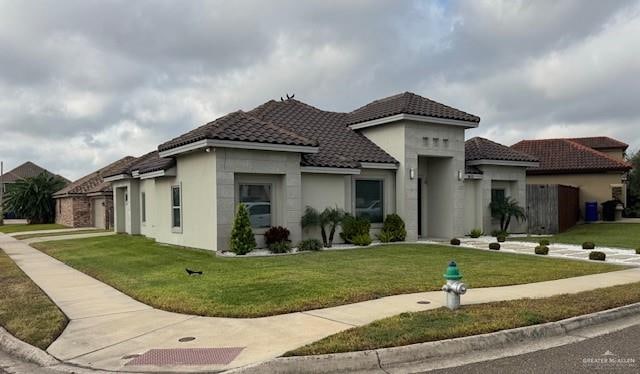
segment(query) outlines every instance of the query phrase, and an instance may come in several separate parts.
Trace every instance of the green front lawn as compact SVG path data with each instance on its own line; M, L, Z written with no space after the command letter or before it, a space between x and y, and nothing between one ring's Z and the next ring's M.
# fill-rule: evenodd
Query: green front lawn
M325 251L297 255L256 258L222 258L209 251L188 249L159 244L140 236L115 235L92 238L38 243L33 246L71 266L107 283L141 301L164 310L209 316L256 317L346 304L396 294L439 290L443 283L442 275L451 258L457 261L466 282L471 287L484 287L526 283L618 270L623 268L614 265L501 253L443 246L412 244L387 245L357 250ZM185 268L204 271L204 276L187 276Z
M0 249L0 325L17 338L45 350L59 335L63 330L68 322L66 317L36 284L32 282L4 252Z
M464 306L454 312L444 308L435 309L422 312L406 313L376 321L367 325L350 329L328 337L285 354L287 356L313 355L366 350L398 346L488 333L508 329L556 321L580 315L592 313L634 303L640 302L640 282L572 294L562 295L539 299L525 299Z
M578 225L564 232L548 238L551 243L559 243L580 245L587 241L593 242L598 246L604 246L626 248L633 249L640 248L640 224L628 223L599 223L597 224L584 224ZM511 238L511 240L521 240L537 242L542 238L529 237L527 238Z
M57 224L10 224L8 225L4 225L0 226L0 232L8 234L10 233L31 231L48 230L58 229L62 229L69 228L65 226Z

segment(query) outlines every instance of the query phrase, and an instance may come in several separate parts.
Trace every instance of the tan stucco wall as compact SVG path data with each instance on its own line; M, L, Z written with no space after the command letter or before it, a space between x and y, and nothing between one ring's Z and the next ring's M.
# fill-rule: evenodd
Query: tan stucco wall
M599 150L599 152L606 154L615 159L620 160L624 160L624 151L620 149L615 149L611 150L603 149L604 150Z
M596 201L600 204L612 198L611 191L611 185L621 185L622 173L601 173L599 174L577 174L555 175L531 175L527 176L527 184L560 184L574 186L580 188L579 200L580 210L583 215L585 202Z

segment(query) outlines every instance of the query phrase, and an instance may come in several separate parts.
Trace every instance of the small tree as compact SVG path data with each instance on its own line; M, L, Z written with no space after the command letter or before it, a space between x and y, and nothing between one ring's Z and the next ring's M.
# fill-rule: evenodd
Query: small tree
M627 184L628 188L626 207L627 207L626 212L628 216L640 217L640 151L637 151L627 157L627 161L632 165L633 169L629 172Z
M241 203L238 206L233 224L230 241L230 247L231 251L239 255L244 255L255 249L257 245L255 239L251 225L248 211L245 205Z
M331 248L334 238L336 229L341 223L345 216L345 212L341 209L337 207L333 208L326 208L321 214L314 207L307 206L301 220L301 224L304 229L317 226L320 227L321 235L324 247ZM329 235L327 235L327 227L329 230Z
M506 233L513 217L519 222L526 220L526 216L524 208L520 206L516 200L510 197L505 197L505 198L491 202L490 206L492 217L500 219L500 231Z
M40 175L17 181L7 192L4 202L4 208L15 213L19 217L27 219L31 224L50 223L55 220L55 202L53 198L53 194L63 188L66 184L61 178L45 173L41 173Z

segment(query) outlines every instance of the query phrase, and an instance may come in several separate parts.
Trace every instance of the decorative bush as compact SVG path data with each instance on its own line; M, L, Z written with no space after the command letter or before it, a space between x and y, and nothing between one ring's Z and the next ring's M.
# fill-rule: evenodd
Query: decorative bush
M289 241L290 231L286 228L280 226L276 226L268 229L264 234L265 238L265 243L269 246L276 243L285 242Z
M386 216L384 221L383 226L381 233L385 233L389 237L391 242L404 241L407 233L404 222L400 216L396 214L390 214Z
M392 234L388 232L382 231L377 235L378 239L383 243L388 243L392 241Z
M506 241L506 236L500 235L498 236L497 237L497 241L501 243Z
M547 239L543 239L539 241L539 245L542 246L548 246L550 245L550 241Z
M454 238L450 240L450 244L453 245L458 246L462 243L461 242L459 239L455 238Z
M349 214L346 214L342 222L342 231L340 234L341 238L346 242L356 244L353 240L357 236L362 236L366 235L369 236L370 224L368 219L363 217L355 217Z
M468 235L472 238L480 238L478 237L482 236L482 230L476 228L476 229L471 230L470 234Z
M535 254L540 255L548 255L549 251L549 248L546 246L540 245L536 247L535 248Z
M592 242L585 242L582 244L582 248L586 250L591 250L595 248L595 244Z
M372 241L369 234L367 233L365 234L361 234L354 236L351 240L352 244L359 246L365 246L370 245Z
M269 247L270 252L275 253L286 253L290 251L291 249L291 245L289 241L280 241L282 242L278 242L270 244Z
M323 246L321 241L317 239L308 239L301 241L298 245L298 250L301 251L317 251L322 250Z
M590 260L605 261L606 255L605 253L598 251L593 251L589 253L589 258Z
M341 223L345 216L345 211L337 207L333 208L328 207L321 213L314 208L306 205L305 212L301 218L301 224L304 230L305 229L316 226L320 228L323 245L328 248L331 248L336 230Z
M494 250L500 250L500 246L501 247L499 243L495 242L494 243L490 243L489 245L489 249Z
M230 241L230 250L238 255L244 255L256 248L256 243L252 228L251 227L248 210L244 204L239 204L235 216L232 229Z

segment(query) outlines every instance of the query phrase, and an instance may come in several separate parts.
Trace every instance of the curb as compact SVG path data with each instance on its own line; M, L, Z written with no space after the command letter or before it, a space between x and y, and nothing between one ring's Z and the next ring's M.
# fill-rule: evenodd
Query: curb
M225 373L237 373L248 374L269 372L270 373L323 373L384 371L391 368L413 364L435 359L443 359L448 356L495 349L542 338L554 337L567 334L575 330L636 315L640 312L640 302L630 305L538 325L528 326L485 334L410 345L406 346L353 352L308 356L278 358L258 364L228 371Z
M1 350L11 355L42 366L51 366L61 364L58 360L41 349L31 345L18 339L1 327L0 328L0 350Z

